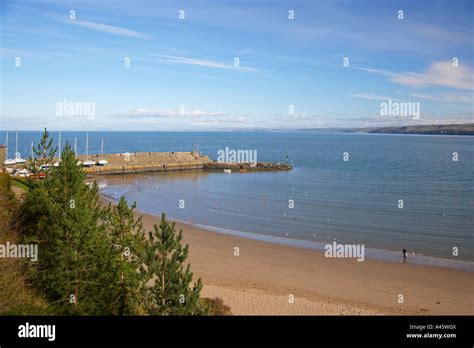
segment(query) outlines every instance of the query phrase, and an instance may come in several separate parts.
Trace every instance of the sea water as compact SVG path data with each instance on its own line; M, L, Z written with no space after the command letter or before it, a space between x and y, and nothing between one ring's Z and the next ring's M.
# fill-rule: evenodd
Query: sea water
M195 146L204 154L216 160L219 152L227 147L237 150L257 151L258 161L287 162L295 166L292 171L232 173L196 171L142 174L101 178L103 195L116 200L122 195L130 202L136 201L139 209L147 213L159 215L163 212L170 218L194 224L221 233L227 233L318 250L323 250L325 243L365 244L366 256L400 262L402 248L408 249L408 262L432 264L473 270L474 174L474 137L437 135L386 135L310 132L306 131L280 132L255 131L251 132L89 132L89 153L100 153L101 138L104 138L104 153L119 153L143 151L192 151ZM30 143L39 141L41 132L20 132L19 137L19 149L23 157L28 157ZM62 132L62 143L73 143L76 136L80 155L85 151L85 132ZM57 132L51 132L51 136L57 139Z

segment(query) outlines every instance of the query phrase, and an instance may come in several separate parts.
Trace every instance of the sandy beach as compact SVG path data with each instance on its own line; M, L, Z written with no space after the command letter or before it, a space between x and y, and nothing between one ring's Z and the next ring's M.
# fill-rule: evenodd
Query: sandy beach
M474 315L474 278L472 273L459 270L437 267L411 265L407 263L393 263L367 259L363 262L358 262L354 259L327 259L322 252L291 247L210 232L187 224L177 223L177 228L183 230L184 242L190 246L189 260L195 278L200 277L204 284L203 297L221 297L235 315L453 315ZM146 230L152 229L153 224L159 224L160 217L139 213L142 217ZM236 246L239 250L239 256L234 255ZM403 303L399 303L400 295L403 295Z

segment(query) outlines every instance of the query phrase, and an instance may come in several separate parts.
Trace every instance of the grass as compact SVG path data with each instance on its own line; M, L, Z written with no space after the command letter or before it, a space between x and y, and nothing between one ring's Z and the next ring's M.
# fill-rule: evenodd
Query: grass
M5 315L48 315L50 311L46 303L33 289L29 287L24 268L23 260L11 258L2 258L0 261L0 316ZM7 241L11 243L19 243L14 232L0 233L0 244L5 244Z
M22 182L17 180L13 178L10 181L12 187L16 187L21 189L25 191L26 193L29 189L29 187Z
M46 303L33 289L28 286L28 282L26 278L25 265L22 260L13 258L0 258L0 315L30 315L49 314L49 309ZM18 235L11 225L10 220L16 209L16 201L10 187L15 186L26 190L29 188L20 181L12 180L8 173L0 173L0 244L5 244L8 242L15 244L19 242Z

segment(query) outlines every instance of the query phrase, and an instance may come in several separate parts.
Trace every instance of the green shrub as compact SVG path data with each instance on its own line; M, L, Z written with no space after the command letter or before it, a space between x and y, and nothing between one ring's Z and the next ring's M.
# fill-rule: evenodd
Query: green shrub
M208 307L210 312L209 313L210 315L219 316L225 316L232 315L231 310L229 306L225 305L222 299L218 297L217 297L213 299L209 298L205 298L201 299L204 305Z

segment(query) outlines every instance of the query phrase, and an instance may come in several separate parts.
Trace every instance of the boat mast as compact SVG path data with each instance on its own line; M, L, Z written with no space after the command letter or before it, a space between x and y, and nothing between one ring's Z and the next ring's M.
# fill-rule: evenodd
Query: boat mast
M86 156L87 160L89 158L88 151L88 146L89 148L88 141L88 131L86 134Z
M16 141L15 154L15 158L21 157L19 156L18 155L18 132L16 132Z
M8 131L6 134L6 148L7 150L6 155L6 159L8 159L9 151L8 141L9 143Z
M58 148L59 146L58 162L61 160L61 131L59 131L59 139L58 143L59 141Z
M104 146L104 141L102 137L101 144L101 156L102 158L104 154L103 150Z

